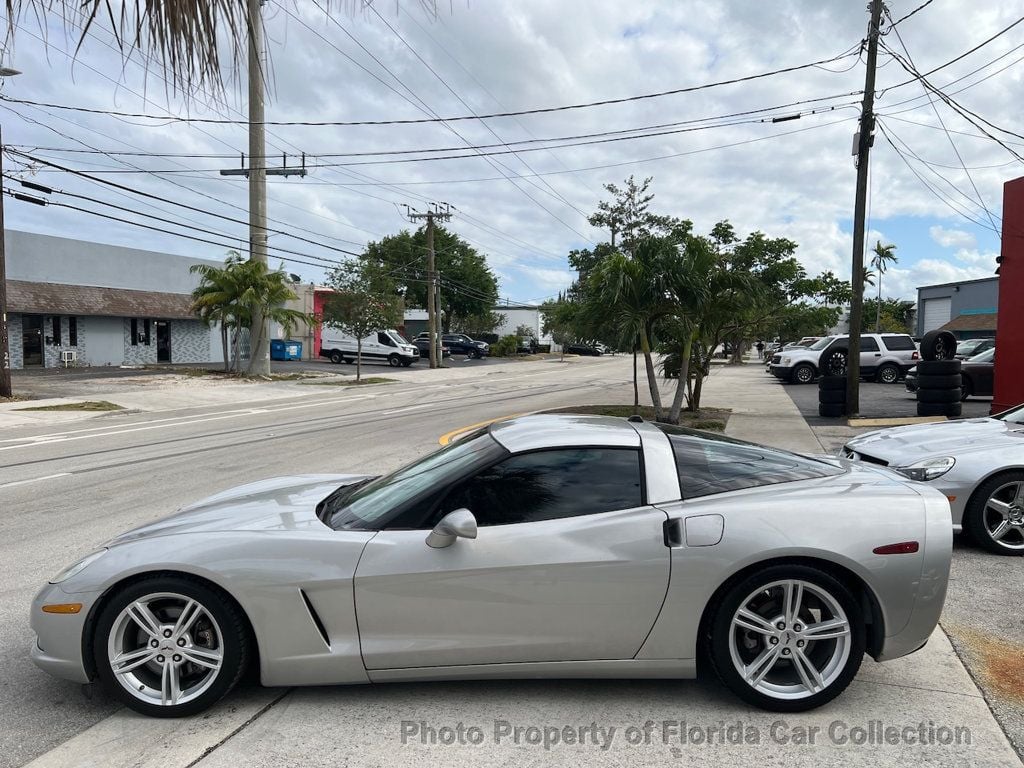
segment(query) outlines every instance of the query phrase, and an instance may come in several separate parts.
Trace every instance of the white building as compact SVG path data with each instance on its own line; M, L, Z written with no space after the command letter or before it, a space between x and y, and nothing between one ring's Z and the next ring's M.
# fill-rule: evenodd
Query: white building
M207 327L190 312L190 292L199 284L199 276L189 272L193 264L221 265L217 262L39 234L8 230L5 234L9 345L12 368L55 367L65 363L89 366L112 366L164 363L223 363L219 329Z

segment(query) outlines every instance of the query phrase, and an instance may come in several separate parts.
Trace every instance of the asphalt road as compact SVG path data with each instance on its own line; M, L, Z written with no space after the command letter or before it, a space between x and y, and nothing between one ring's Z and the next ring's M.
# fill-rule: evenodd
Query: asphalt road
M146 414L109 415L70 427L59 426L4 429L0 437L0 767L18 766L109 715L117 707L101 695L87 701L78 686L51 679L27 660L31 637L26 611L34 592L55 572L119 532L167 514L183 505L229 487L270 476L304 473L355 472L382 473L437 447L438 436L455 428L502 415L581 402L626 402L632 395L626 365L590 360L573 364L550 362L524 363L521 371L437 384L394 384L358 392L330 391L288 400ZM55 435L36 442L26 438L42 434Z

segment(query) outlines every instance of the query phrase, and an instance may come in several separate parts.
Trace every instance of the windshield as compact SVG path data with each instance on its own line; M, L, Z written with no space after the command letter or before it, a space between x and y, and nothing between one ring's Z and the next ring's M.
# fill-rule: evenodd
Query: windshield
M390 512L395 512L425 492L445 484L449 479L461 476L464 471L505 451L485 430L481 430L388 475L380 477L360 487L342 499L343 504L331 515L329 523L334 529L370 527Z
M835 337L825 337L820 339L810 346L809 345L808 349L817 351L825 348L832 342Z
M968 358L967 362L976 363L989 363L994 362L995 348L993 347L972 357Z
M993 418L1012 424L1024 424L1024 405L1021 405L996 415Z
M405 339L400 336L397 332L388 330L386 333L397 345L402 346L409 344Z

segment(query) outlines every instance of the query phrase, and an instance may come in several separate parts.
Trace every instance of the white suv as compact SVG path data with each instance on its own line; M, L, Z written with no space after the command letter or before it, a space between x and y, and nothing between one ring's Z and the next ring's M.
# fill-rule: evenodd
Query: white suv
M845 371L849 335L823 337L809 347L785 349L774 354L770 363L770 373L787 382L804 384L814 382L818 376L827 373ZM875 334L861 334L860 372L862 377L872 377L881 383L896 383L919 359L918 347L909 335L889 333Z

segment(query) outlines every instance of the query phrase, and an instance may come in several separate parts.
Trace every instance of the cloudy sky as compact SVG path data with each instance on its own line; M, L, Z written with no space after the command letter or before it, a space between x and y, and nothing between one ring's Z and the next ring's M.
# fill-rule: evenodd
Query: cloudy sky
M807 269L849 275L855 171L851 150L865 68L857 49L868 25L864 3L812 0L641 1L539 0L440 3L435 16L413 0L382 1L374 11L324 13L324 0L272 0L264 6L273 81L267 107L267 121L380 121L482 115L624 98L739 78L849 54L824 65L720 87L588 108L482 120L365 126L271 126L267 152L287 155L290 166L303 151L315 167L306 178L271 178L268 204L272 227L307 239L271 235L272 255L320 264L408 226L403 204L422 210L432 200L453 205L452 228L484 253L500 277L502 296L517 301L541 300L566 287L572 278L565 255L606 236L586 223L608 183L652 175L657 211L691 219L702 232L726 218L743 234L755 230L794 239ZM212 258L247 237L245 225L208 214L245 220L248 199L244 178L219 176L218 168L237 167L248 144L244 124L182 123L66 110L0 101L3 142L33 155L158 197L159 201L37 165L29 171L9 152L3 169L68 192L124 206L129 213L63 194L54 200L217 241L215 246L133 227L70 209L7 200L7 227ZM869 240L896 244L899 263L884 277L884 294L912 298L918 285L992 275L998 251L1003 182L1023 174L1020 139L988 128L1006 144L1002 147L937 99L934 106L896 60L883 50L879 60L877 113L900 154L878 132L871 163ZM20 20L5 62L25 73L2 82L2 97L109 111L240 121L247 104L236 86L218 102L203 92L184 102L137 56L124 65L108 28L94 27L75 58L76 38L56 23L45 30L31 15ZM929 78L934 84L992 124L1013 129L1022 99L1023 23ZM1013 3L934 1L897 27L916 67L924 73L957 57L1018 20ZM286 269L314 281L324 274L319 267L290 261ZM920 0L891 0L893 20L911 11ZM895 32L883 42L906 57ZM436 153L380 154L423 149L444 149ZM197 228L183 229L140 213Z

